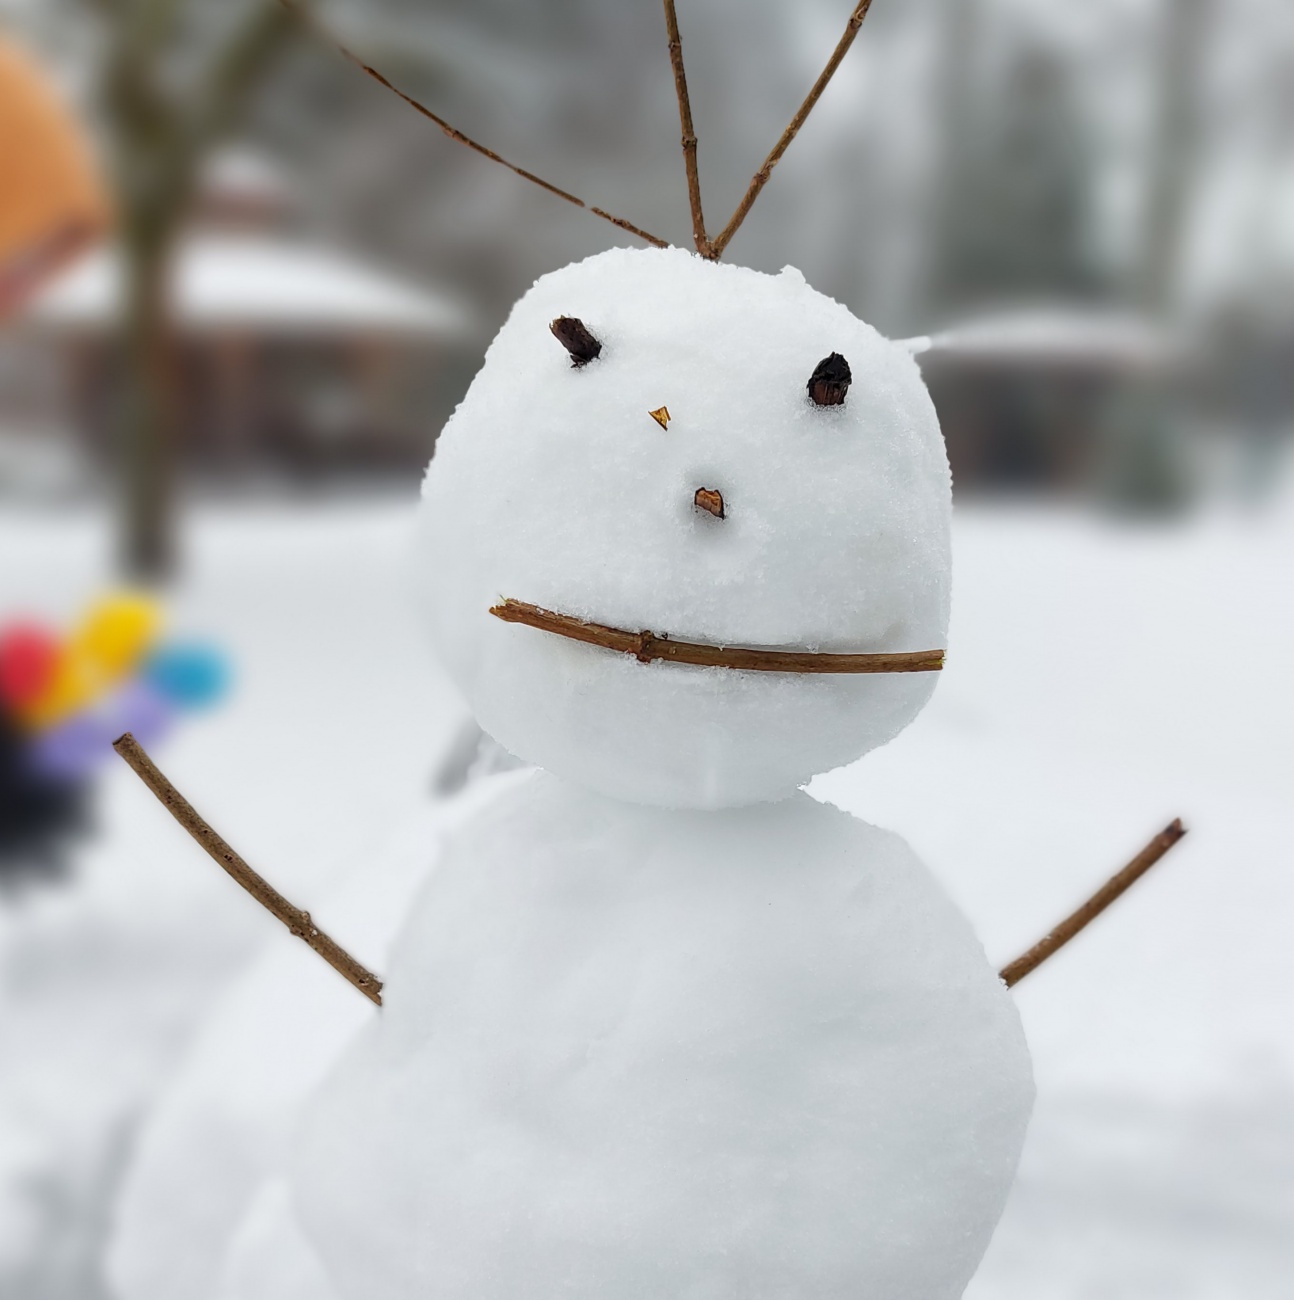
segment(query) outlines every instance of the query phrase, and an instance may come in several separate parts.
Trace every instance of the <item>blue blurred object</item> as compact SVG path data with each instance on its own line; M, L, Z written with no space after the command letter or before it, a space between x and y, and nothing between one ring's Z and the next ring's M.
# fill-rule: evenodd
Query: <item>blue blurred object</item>
M217 648L209 644L195 642L168 644L153 654L144 667L142 677L155 691L175 705L187 709L207 707L218 701L228 689L230 678L229 662Z

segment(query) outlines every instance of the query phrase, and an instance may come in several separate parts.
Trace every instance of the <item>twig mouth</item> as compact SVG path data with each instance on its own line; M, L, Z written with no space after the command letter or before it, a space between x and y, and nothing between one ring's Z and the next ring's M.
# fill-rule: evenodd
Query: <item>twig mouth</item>
M631 655L643 663L659 660L704 667L719 667L749 671L818 674L879 674L940 671L944 664L944 650L873 653L841 653L751 648L673 640L667 635L646 630L631 631L591 622L507 597L488 611L505 622L524 624L566 638Z

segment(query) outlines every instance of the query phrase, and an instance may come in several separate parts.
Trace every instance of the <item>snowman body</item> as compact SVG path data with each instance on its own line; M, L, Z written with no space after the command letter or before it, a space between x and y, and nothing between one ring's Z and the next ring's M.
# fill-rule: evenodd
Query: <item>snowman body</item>
M545 769L463 826L413 907L390 960L382 1015L354 1043L307 1110L295 1150L292 1204L344 1300L413 1300L418 1297L742 1300L802 1296L932 1300L959 1295L984 1250L1014 1174L1033 1092L1017 1013L966 923L903 841L799 794L801 783L892 738L928 699L934 674L794 673L653 662L490 616L508 598L604 625L701 643L816 654L938 649L947 631L949 479L937 421L912 359L789 271L775 277L706 262L679 251L613 251L545 277L518 303L441 440L424 491L426 599L437 646L484 728L509 749ZM817 406L805 383L828 353L845 357L854 380L843 404ZM554 317L576 317L599 347L573 367L547 331Z
M1013 1175L1031 1091L1018 1018L968 926L902 840L801 795L775 804L711 812L664 810L612 801L542 772L465 828L422 892L393 955L385 1007L314 1103L297 1156L297 1209L341 1296L399 1300L416 1296L737 1300L806 1297L942 1300L960 1295L984 1249Z

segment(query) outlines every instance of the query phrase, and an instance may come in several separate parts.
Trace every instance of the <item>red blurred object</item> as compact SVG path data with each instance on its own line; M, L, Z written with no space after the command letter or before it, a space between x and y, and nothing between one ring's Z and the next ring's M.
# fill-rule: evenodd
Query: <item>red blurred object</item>
M58 640L43 628L33 624L15 624L0 633L0 701L12 707L19 707L33 703L43 695L51 685L56 670L60 648Z

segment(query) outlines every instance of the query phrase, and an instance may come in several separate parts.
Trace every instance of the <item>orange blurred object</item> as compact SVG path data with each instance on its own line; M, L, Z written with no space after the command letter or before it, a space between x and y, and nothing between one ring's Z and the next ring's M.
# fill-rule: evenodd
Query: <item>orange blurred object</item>
M51 274L105 231L109 218L109 205L88 144L76 120L34 60L0 35L0 320L11 313Z

